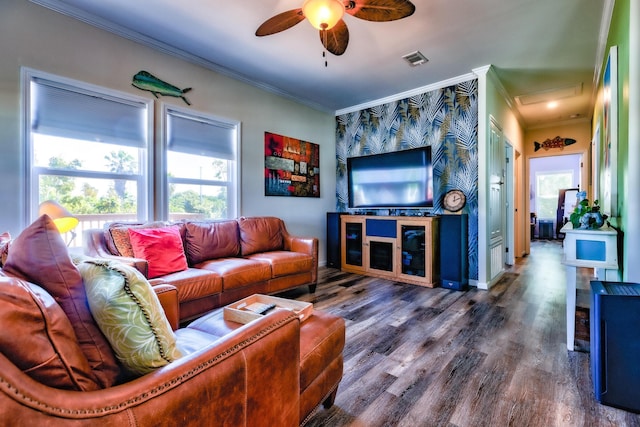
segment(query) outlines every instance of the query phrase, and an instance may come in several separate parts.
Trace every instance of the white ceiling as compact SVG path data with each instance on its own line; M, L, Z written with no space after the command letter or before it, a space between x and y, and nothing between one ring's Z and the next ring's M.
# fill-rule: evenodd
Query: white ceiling
M593 106L593 79L602 57L601 25L606 29L611 0L413 0L417 11L410 17L394 22L367 22L346 14L344 19L350 31L349 46L343 56L328 55L328 67L324 67L323 51L318 32L305 21L283 32L265 37L255 37L255 31L262 22L276 14L301 7L304 0L31 0L37 3L123 35L178 54L212 69L295 99L320 110L334 112L346 111L380 100L468 75L477 68L492 64L526 127L536 127L560 121L591 118ZM560 100L558 108L549 111L544 103L521 105L515 97L559 89L575 94ZM430 60L427 64L410 67L401 57L418 50Z

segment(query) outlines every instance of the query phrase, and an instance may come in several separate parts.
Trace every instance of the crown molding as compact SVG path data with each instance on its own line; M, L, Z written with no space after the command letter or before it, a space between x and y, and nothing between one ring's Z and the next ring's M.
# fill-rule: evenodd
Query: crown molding
M417 95L427 92L447 87L477 78L477 75L473 73L470 73L413 89L386 97L370 101L335 111L335 115L338 116L362 110L411 97Z
M234 79L270 93L283 97L322 112L333 114L334 110L327 107L296 96L266 83L252 79L242 74L196 55L191 54L181 49L142 34L89 13L57 0L30 0L30 2L75 19L87 24L140 44L166 54L205 68L230 78Z

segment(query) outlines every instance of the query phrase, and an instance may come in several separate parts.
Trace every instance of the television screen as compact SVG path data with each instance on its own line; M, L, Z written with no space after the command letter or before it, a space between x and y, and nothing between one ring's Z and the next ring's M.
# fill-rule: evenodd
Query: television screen
M349 192L349 208L421 208L433 206L433 178L431 160L431 146L374 155L348 158L347 165Z

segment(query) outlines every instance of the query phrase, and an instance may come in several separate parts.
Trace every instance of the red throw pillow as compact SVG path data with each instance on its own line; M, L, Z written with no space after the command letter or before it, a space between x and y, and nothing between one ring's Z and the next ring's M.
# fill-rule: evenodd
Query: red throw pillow
M145 259L148 263L148 277L149 279L184 270L188 268L182 241L178 226L171 227L140 229L129 229L130 241L135 257Z

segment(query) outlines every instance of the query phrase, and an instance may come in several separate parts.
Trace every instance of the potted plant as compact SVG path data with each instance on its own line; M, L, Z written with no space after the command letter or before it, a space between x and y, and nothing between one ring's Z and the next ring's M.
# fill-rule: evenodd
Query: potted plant
M608 217L606 214L602 214L600 211L599 201L596 199L590 207L589 200L584 198L579 201L570 216L570 220L574 229L596 229L602 227Z

